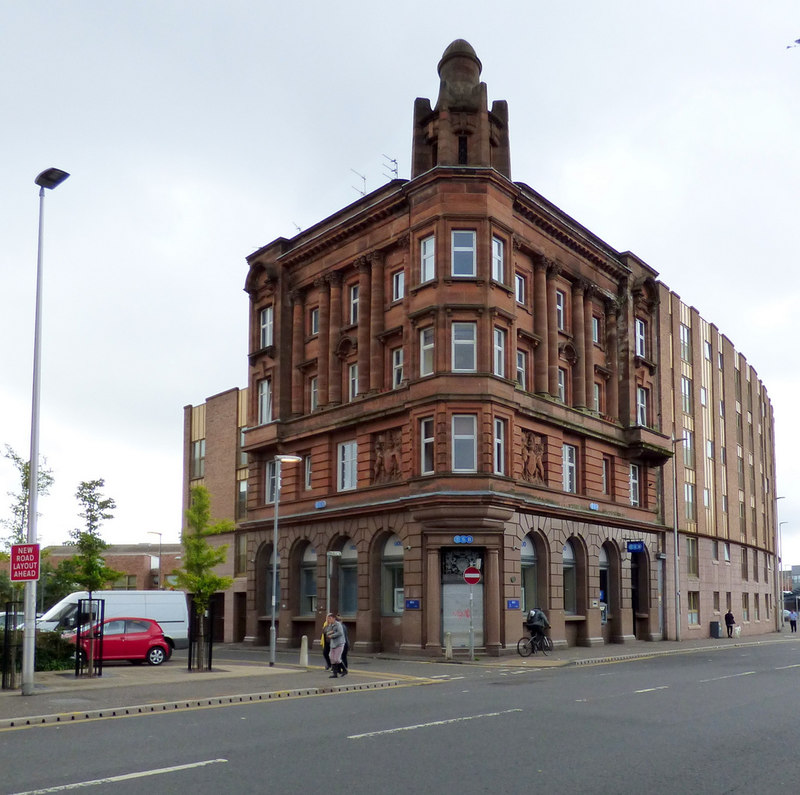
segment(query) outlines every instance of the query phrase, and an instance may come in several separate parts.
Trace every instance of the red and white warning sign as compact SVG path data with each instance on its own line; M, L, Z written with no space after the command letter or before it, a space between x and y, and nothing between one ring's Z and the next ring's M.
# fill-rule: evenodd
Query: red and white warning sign
M40 548L39 544L16 544L11 546L10 569L10 578L12 582L17 582L36 581L39 579L40 567Z

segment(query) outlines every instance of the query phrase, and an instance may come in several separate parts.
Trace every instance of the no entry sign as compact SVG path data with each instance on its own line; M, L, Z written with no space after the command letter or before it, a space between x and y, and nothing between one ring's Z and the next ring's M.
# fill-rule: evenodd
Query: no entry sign
M475 567L471 566L465 569L464 574L464 580L467 584L472 585L478 584L481 579L481 574L479 569Z
M40 548L38 544L16 544L11 546L10 571L10 578L12 582L16 582L37 581L39 578L40 564Z

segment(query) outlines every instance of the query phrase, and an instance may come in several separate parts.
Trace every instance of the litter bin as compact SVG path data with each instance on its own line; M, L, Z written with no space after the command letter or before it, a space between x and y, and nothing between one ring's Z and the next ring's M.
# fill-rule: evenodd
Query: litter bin
M719 621L711 621L710 624L710 637L718 639L722 637L721 632L721 626Z

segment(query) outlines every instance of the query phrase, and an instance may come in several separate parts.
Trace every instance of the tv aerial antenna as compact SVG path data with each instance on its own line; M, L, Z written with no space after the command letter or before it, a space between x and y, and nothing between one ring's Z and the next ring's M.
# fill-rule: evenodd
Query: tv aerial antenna
M357 176L361 179L362 183L362 187L358 188L354 186L350 186L357 192L362 196L366 195L366 177L358 172L351 168L350 170Z

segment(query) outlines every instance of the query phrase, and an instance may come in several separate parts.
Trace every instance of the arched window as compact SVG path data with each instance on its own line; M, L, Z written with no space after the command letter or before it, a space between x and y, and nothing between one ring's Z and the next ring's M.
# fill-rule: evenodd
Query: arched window
M315 549L310 544L306 547L301 561L300 570L300 602L299 613L303 615L310 615L316 613L317 605L317 554Z
M536 548L532 535L528 535L522 540L521 557L521 598L523 614L536 607L544 609L544 605L538 605L538 574Z
M599 557L599 576L600 596L601 620L604 625L607 621L611 610L611 599L609 573L609 561L607 552L605 546L600 548Z
M564 610L567 615L577 615L576 561L574 549L571 542L568 541L564 546L562 559L563 577L563 588Z
M344 541L341 558L339 560L339 598L338 602L339 612L342 616L355 617L357 608L357 550L354 542L349 538Z
M392 615L401 614L404 608L403 567L404 550L402 541L396 534L392 534L386 541L383 547L381 561L381 607L383 615Z

